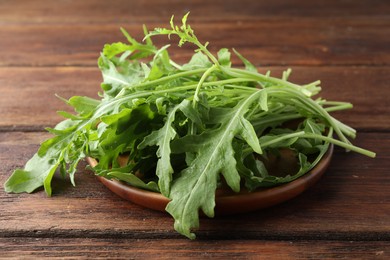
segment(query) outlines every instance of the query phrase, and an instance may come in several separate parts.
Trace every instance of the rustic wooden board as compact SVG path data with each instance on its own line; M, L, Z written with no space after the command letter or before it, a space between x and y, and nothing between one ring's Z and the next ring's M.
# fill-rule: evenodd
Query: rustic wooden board
M11 130L19 130L24 129L28 131L37 130L43 131L44 127L53 126L63 119L55 112L61 110L72 111L65 103L55 96L56 94L62 97L67 98L76 95L98 98L98 93L100 90L101 75L98 68L59 67L41 68L28 68L0 68L0 89L2 93L0 96L0 110L2 114L0 118L0 128Z
M97 67L88 68L72 67L46 67L42 68L18 67L0 68L0 110L2 114L0 118L0 130L41 130L45 127L54 125L62 119L54 111L63 110L69 110L65 103L55 97L55 93L67 99L74 95L88 96L98 98L97 94L100 90L101 75ZM314 68L306 66L292 66L291 81L304 84L320 79L323 87L321 96L329 100L349 101L354 105L354 109L335 113L336 117L355 128L367 130L372 129L389 130L390 114L390 108L387 104L389 100L390 89L388 85L390 81L389 67L352 67L342 66L338 67L328 66ZM264 74L269 68L275 76L280 77L282 71L288 68L287 66L259 68Z
M287 239L292 237L296 239L365 240L390 240L390 205L389 200L390 196L388 168L390 170L390 133L362 133L355 144L381 152L375 160L353 153L346 153L340 149L336 149L336 153L329 169L319 183L295 199L268 209L244 215L220 217L213 219L202 218L198 234L201 239L213 238L226 239ZM174 238L180 236L174 232L172 218L167 214L142 208L121 199L110 192L87 171L83 170L85 163L80 168L76 178L77 188L72 187L67 180L56 177L53 184L56 191L52 198L47 198L43 191L32 194L6 194L0 189L0 230L1 236L64 236L77 237L84 236L101 237L146 238ZM0 183L4 183L5 180L16 167L21 167L36 150L39 142L48 136L43 133L33 133L9 132L0 134Z
M390 43L389 37L390 31L390 20L377 19L345 18L324 17L320 19L307 17L298 19L287 17L276 19L259 18L248 21L227 20L222 22L195 22L191 23L201 41L210 41L210 51L216 51L223 47L234 48L247 57L257 65L328 65L389 65L390 55L387 49ZM143 40L142 23L126 22L121 23L87 24L24 24L12 23L4 25L0 31L0 57L0 66L27 66L80 65L95 66L100 51L105 43L125 41L118 27L123 27L138 40ZM156 41L159 47L171 42L172 58L181 62L188 59L192 54L187 50L193 46L187 45L181 49L176 46L177 40L170 42L164 37L158 37ZM169 17L165 22L147 24L150 29L157 27L168 26Z
M110 238L97 239L93 238L52 238L0 238L0 242L2 257L26 257L39 258L43 257L67 259L93 258L116 259L169 259L186 258L241 259L317 259L321 258L330 259L346 258L353 259L387 259L390 253L390 246L389 242L375 241L371 242L343 241L274 241L240 240L207 241L201 240L193 241L173 239L155 240L118 239Z
M72 0L58 2L47 0L36 1L26 0L18 0L16 4L11 1L3 1L0 6L1 19L3 22L26 23L106 23L134 22L157 21L164 22L173 14L179 17L190 10L194 20L209 21L232 20L242 20L255 19L259 17L331 17L380 17L388 14L390 10L389 4L385 1L372 0L346 1L331 0L325 1L317 1L297 0L293 2L286 0L276 0L272 1L262 0L242 0L238 2L234 0L226 0L204 1L199 0L191 1L168 0L164 1L155 0L141 1L114 0L104 1L86 0L82 1Z
M269 209L242 215L203 219L195 241L190 241L173 231L173 219L165 213L148 210L120 199L105 188L85 167L85 162L81 163L76 178L76 188L58 176L53 179L54 193L50 199L41 191L30 194L7 194L0 188L0 258L11 259L59 258L64 259L96 258L159 259L187 258L252 259L315 259L319 258L388 259L390 254L390 147L389 69L390 63L390 4L385 0L330 0L326 1L252 0L131 1L123 0L100 1L0 0L0 182L1 186L16 167L22 167L48 135L42 131L45 126L53 126L61 119L54 111L68 108L53 95L56 93L66 98L75 95L96 96L102 78L95 64L104 43L123 41L119 28L124 26L136 39L142 39L142 24L147 24L149 29L168 25L169 18L173 13L178 18L190 10L190 23L201 41L209 41L211 51L215 52L222 47L235 48L264 71L269 68L278 75L289 66L293 68L292 81L304 84L321 78L323 89L322 96L329 100L351 101L355 106L353 110L335 113L336 117L359 130L355 144L377 152L377 159L372 159L337 148L332 162L326 174L317 184L295 199ZM190 58L192 47L187 45L179 49L173 40L171 48L171 57L181 63ZM160 47L168 42L164 36L154 40ZM238 58L233 58L233 64L240 65Z

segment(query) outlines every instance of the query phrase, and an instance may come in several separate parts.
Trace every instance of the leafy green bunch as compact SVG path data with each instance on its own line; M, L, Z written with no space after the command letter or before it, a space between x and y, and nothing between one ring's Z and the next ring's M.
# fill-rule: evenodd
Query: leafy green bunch
M122 29L128 43L119 42L105 45L98 62L103 78L101 100L76 96L64 101L74 108L75 113L59 112L65 119L55 127L47 130L55 136L42 143L38 151L26 164L24 169L16 169L5 185L6 192L32 192L43 185L48 196L52 193L51 180L58 168L62 176L69 175L71 183L75 184L74 177L78 163L87 156L97 158L98 164L92 169L96 174L109 179L117 179L136 187L159 192L171 200L165 209L175 218L175 230L190 238L196 238L192 231L199 226L199 211L210 217L214 216L215 192L221 185L226 185L235 192L245 189L253 191L260 187L270 187L293 181L309 171L318 163L327 150L330 143L373 157L374 153L352 145L347 138L355 138L355 130L332 117L329 112L351 108L352 104L341 102L332 102L312 97L320 92L319 81L304 85L298 85L288 81L291 70L284 71L282 78L271 77L270 73L262 74L246 59L234 50L235 55L243 62L245 68L232 68L231 55L228 49L221 49L215 57L207 48L207 44L201 44L186 21L188 14L182 18L182 26L176 26L171 18L171 28L158 28L150 32L144 27L145 38L143 42L138 42ZM169 58L168 45L157 49L151 38L158 35L179 36L179 46L187 42L195 45L197 49L188 63L180 65ZM297 173L273 175L266 167L267 161L271 156L278 156L282 149L289 150L297 159ZM127 154L127 163L120 165L118 157Z

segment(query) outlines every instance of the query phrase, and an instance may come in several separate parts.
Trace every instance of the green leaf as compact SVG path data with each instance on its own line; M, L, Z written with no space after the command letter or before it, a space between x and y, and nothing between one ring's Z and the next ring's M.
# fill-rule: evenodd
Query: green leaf
M106 44L105 44L102 52L104 56L110 59L116 56L117 55L127 51L133 51L134 49L133 47L127 44L125 44L121 42L116 42L118 43Z
M248 60L244 57L237 51L234 48L233 50L234 52L244 64L245 65L245 69L252 72L257 72L257 68Z
M100 103L100 101L92 98L80 96L73 96L68 100L68 104L72 106L79 115L79 116L88 115L93 112Z
M165 196L169 197L170 188L172 180L172 175L174 171L171 164L171 150L170 146L171 141L176 137L177 133L173 126L174 121L177 110L181 110L184 114L194 122L200 125L200 119L193 108L188 100L183 100L180 104L176 105L168 114L164 125L158 130L154 131L149 135L144 138L142 142L138 145L138 149L143 149L147 146L158 146L157 155L158 159L157 163L156 174L159 178L159 183L158 181L160 192Z
M51 181L56 170L60 166L69 173L72 184L75 185L73 176L78 162L85 157L84 152L86 143L84 139L80 142L77 140L83 139L84 135L77 133L80 135L74 135L73 132L64 130L62 135L56 136L43 142L39 150L26 164L23 170L19 169L15 170L11 177L6 182L4 185L6 192L16 192L14 193L26 192L30 193L43 185L48 196L51 196L52 191L51 186ZM66 167L68 163L69 168Z
M262 110L267 111L268 111L268 98L267 91L263 91L265 90L261 91L260 90L259 101L259 105Z
M231 54L227 48L224 48L220 49L217 55L218 57L218 61L221 66L227 67L231 67Z
M123 181L134 187L135 187L156 192L159 192L159 189L156 183L154 182L148 182L147 184L143 182L143 181L133 174L129 173L125 173L117 171L112 171L114 172L109 172L108 175L109 177L113 177L121 181Z
M253 191L259 187L259 183L263 183L264 177L268 177L268 172L263 162L257 159L251 151L247 149L247 145L242 143L233 142L235 152L235 156L237 163L237 170L239 171L240 175L245 181L245 186L249 191Z
M252 125L248 120L243 117L241 117L240 122L240 129L238 133L242 136L256 153L261 154L262 152L259 141L257 137L256 133Z
M104 124L99 125L98 129L101 133L99 136L99 154L97 159L100 160L98 166L106 169L111 166L115 167L119 166L116 160L120 153L130 152L136 149L138 141L146 136L144 129L148 127L151 123L155 116L155 112L151 109L149 104L140 102L140 103L131 108L123 108L119 113L103 116L100 118Z
M168 196L170 191L170 186L172 179L172 175L174 171L170 162L170 156L171 152L170 145L170 141L176 136L176 132L172 125L175 118L176 111L179 109L180 105L178 105L168 113L166 121L163 127L158 130L154 131L143 139L143 141L138 145L138 149L143 149L147 146L157 145L159 147L157 151L157 155L158 159L157 163L156 174L159 178L158 186L161 192L164 196Z
M175 218L175 229L186 236L193 239L195 236L190 229L199 227L199 219L198 210L200 209L209 217L213 217L215 203L214 199L218 176L221 173L229 186L237 193L240 189L240 177L236 167L236 162L232 145L233 139L237 134L243 137L254 150L260 150L258 142L252 142L257 137L248 124L242 124L245 120L243 117L252 103L258 99L260 91L257 91L239 103L233 110L218 129L207 132L198 137L198 142L190 144L196 149L197 156L186 169L182 171L181 176L173 182L169 198L173 199L167 206L166 210ZM182 139L184 145L186 140Z
M189 63L183 65L182 68L184 70L192 70L202 68L208 68L212 66L212 64L207 56L201 52L196 52L192 57Z
M138 63L129 63L126 61L120 62L117 64L115 64L105 56L101 56L101 64L100 68L102 72L104 88L105 92L108 96L112 97L116 95L124 88L141 82L144 78L144 74L142 69L142 65ZM142 70L142 73L139 72Z
M18 193L25 192L30 193L34 191L38 188L44 185L46 193L50 196L52 192L50 184L55 171L59 164L58 156L55 150L54 153L50 153L48 156L42 157L36 154L27 162L23 170L19 169L15 170L9 179L5 182L4 187L6 192L11 192Z
M303 129L306 133L310 133L322 135L322 134L325 130L325 126L322 124L315 123L312 119L308 118L303 123ZM319 145L323 142L320 141L322 140L312 139L309 141L312 142L313 145Z

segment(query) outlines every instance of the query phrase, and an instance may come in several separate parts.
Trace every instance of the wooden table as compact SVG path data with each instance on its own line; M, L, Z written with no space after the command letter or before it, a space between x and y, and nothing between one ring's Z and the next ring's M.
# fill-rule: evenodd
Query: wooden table
M209 41L211 52L223 47L235 48L259 67L260 71L270 69L277 75L290 66L293 71L291 80L302 84L321 79L323 89L322 96L330 100L350 101L355 105L353 110L338 113L334 115L359 131L354 144L377 152L377 159L372 159L337 148L331 166L320 182L296 198L277 206L249 214L211 219L202 219L197 240L191 241L177 234L173 229L173 219L166 214L142 208L120 199L110 192L85 169L85 162L80 166L76 178L77 188L72 187L67 180L56 177L54 181L55 193L50 199L41 191L30 194L7 194L0 188L0 258L57 258L138 258L215 257L224 259L237 258L324 258L385 259L390 257L390 107L390 5L388 1L365 0L355 1L282 1L219 0L215 1L182 1L168 0L128 1L122 0L100 1L0 0L0 181L1 185L17 166L21 168L48 135L43 128L54 125L61 119L54 111L68 109L54 94L67 98L73 95L97 96L101 78L96 62L104 43L125 40L118 28L124 26L135 38L142 38L142 24L147 24L149 28L167 26L171 15L179 17L191 10L190 23L202 41ZM187 47L179 48L172 44L173 59L183 63L192 54Z

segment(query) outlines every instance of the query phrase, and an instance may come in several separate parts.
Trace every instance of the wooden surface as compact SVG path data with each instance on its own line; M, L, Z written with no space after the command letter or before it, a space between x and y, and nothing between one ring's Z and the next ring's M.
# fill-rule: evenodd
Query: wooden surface
M84 1L10 0L0 2L0 180L1 186L16 167L22 167L48 135L43 127L55 125L61 118L53 111L67 109L53 94L68 98L75 94L96 97L101 79L95 62L104 43L123 40L118 27L124 27L139 40L142 36L141 24L146 24L149 28L166 26L172 13L179 17L191 10L190 22L201 41L210 41L210 50L215 51L222 47L235 48L247 57L263 71L270 69L277 75L290 66L293 70L292 80L301 84L321 79L323 90L322 95L325 99L351 101L355 109L335 114L340 119L358 130L358 136L354 143L377 152L377 159L372 159L337 148L331 166L318 184L293 200L271 208L249 214L201 220L197 241L190 241L174 232L172 218L166 214L145 209L122 200L111 193L85 169L85 162L80 165L76 178L77 187L72 187L69 182L58 177L54 178L55 193L50 199L41 191L30 194L7 194L0 190L0 258L132 258L136 259L206 257L226 259L315 258L390 259L390 107L390 2L369 0L353 1L289 1L285 0L265 1L202 1L162 1L88 0ZM172 44L173 58L183 63L191 54L188 47L180 48ZM164 38L157 44L166 44Z

